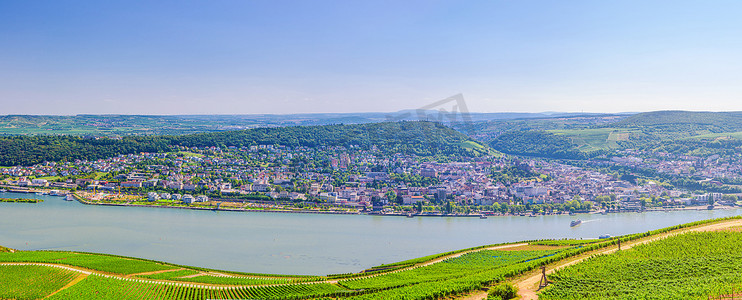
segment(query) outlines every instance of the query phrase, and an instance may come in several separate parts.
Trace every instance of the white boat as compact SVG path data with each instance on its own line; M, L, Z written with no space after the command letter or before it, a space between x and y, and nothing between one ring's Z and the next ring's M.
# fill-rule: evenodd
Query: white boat
M67 201L74 201L75 199L73 195L71 194L67 194L67 195L64 200Z
M570 226L571 227L573 227L581 224L583 222L579 219L571 221Z

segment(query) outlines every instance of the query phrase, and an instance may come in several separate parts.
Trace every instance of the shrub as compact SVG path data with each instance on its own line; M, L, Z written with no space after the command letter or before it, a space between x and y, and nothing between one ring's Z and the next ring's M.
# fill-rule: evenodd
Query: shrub
M506 300L513 299L517 297L517 288L513 285L509 283L501 283L489 289L487 300L495 300L499 299Z

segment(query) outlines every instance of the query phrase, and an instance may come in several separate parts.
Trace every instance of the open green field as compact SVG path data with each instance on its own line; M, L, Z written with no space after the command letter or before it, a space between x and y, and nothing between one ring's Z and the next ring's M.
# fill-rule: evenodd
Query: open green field
M619 148L618 141L624 141L628 140L632 133L636 133L636 130L624 128L596 128L594 129L575 129L553 130L546 131L557 135L561 135L571 139L572 143L577 144L579 151L588 152L599 150L609 150Z
M180 155L186 157L204 157L204 155L202 154L185 151L179 151L174 153L177 155Z
M683 139L690 140L705 140L728 139L742 139L742 131L740 132L735 132L715 133L711 133L707 134L697 135L690 137L685 138Z

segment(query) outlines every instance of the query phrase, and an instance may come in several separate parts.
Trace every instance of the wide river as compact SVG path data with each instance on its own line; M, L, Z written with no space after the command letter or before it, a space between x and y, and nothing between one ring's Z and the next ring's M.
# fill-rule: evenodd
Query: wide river
M741 210L686 211L564 216L466 218L420 217L413 218L354 215L328 215L249 212L222 212L155 208L97 206L65 201L61 197L43 196L32 194L0 193L0 197L44 199L44 203L0 203L0 245L23 250L69 250L108 253L158 260L179 264L246 272L290 274L312 274L321 275L359 271L372 266L453 250L488 244L525 240L552 238L595 238L602 234L619 235L646 231L698 220L738 215ZM575 227L569 227L570 221L581 217L584 223Z

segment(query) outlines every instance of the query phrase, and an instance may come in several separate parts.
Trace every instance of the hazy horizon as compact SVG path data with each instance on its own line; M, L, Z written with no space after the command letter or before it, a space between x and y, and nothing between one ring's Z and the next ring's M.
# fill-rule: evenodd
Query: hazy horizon
M555 111L616 113L630 111L679 110L710 111L742 111L740 76L742 69L742 23L736 14L742 3L733 1L705 2L682 1L664 2L624 1L620 2L398 1L351 2L339 1L197 1L193 2L151 1L142 4L120 1L57 1L53 2L3 1L0 6L0 102L3 114L63 115L84 114L133 114L146 115L343 113L390 111L418 108L459 93L464 93L469 112L532 112Z
M88 115L95 116L107 116L105 115L116 116L118 115L123 116L246 116L253 115L257 116L262 115L274 116L293 115L321 115L326 114L330 115L355 114L391 114L418 111L415 109L404 109L396 111L369 111L363 112L359 111L353 112L322 112L278 113L221 113L199 114L160 114L122 113L81 113L59 114L0 114L0 116L58 116L62 117L67 116L84 116ZM515 111L498 111L490 112L470 111L467 113L476 114L520 114L543 115L547 116L552 115L574 114L577 115L581 114L612 115L627 115L654 112L667 111L707 112L717 113L740 112L731 110L727 111L704 111L698 110L694 111L688 110L680 110L666 109L668 110L620 112L588 112L560 111L541 111L537 112ZM437 112L437 110L425 110L428 112Z

